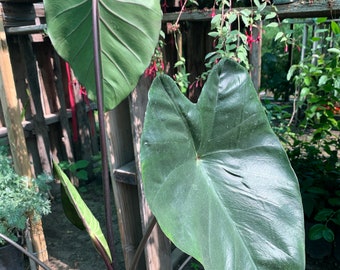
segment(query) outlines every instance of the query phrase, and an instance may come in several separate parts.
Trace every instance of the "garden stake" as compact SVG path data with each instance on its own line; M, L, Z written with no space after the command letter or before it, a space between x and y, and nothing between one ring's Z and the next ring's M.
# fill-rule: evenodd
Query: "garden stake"
M98 13L99 15L98 6L98 0L92 0L92 16L94 56L95 75L98 115L100 135L101 156L102 160L102 172L104 199L105 211L106 223L107 235L107 239L112 258L111 269L114 269L116 262L114 246L114 242L112 226L112 212L110 191L110 187L108 171L107 148L106 140L104 115L102 87L102 74L100 48L100 41L99 26Z

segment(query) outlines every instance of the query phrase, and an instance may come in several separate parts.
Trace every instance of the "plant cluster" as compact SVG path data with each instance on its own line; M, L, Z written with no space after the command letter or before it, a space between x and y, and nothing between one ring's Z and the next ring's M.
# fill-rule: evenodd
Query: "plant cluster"
M312 240L323 238L331 243L335 239L334 230L335 226L340 226L340 164L338 160L338 147L340 140L335 136L317 141L312 139L299 138L296 136L291 136L291 141L287 146L287 152L290 160L299 180L301 193L303 202L306 221L314 224L310 229L307 236Z
M331 243L334 239L334 229L340 225L340 189L339 136L340 124L337 112L339 104L340 78L340 68L339 63L340 53L339 46L340 28L336 22L332 21L325 27L317 30L325 35L322 43L319 37L312 37L312 42L320 42L315 50L302 62L290 68L287 77L294 81L296 87L294 104L285 108L279 106L267 105L268 115L273 124L275 130L285 146L292 165L298 177L302 196L306 221L314 224L307 233L310 239L315 240L323 238ZM327 19L321 18L315 22L319 24L324 23Z
M227 58L232 59L239 63L243 64L248 69L250 69L248 57L248 51L251 51L253 44L259 41L261 37L259 34L262 30L259 22L270 20L277 17L277 14L274 9L263 17L264 11L268 4L267 1L254 0L250 1L250 7L246 8L238 9L234 7L233 1L219 0L215 2L222 13L214 15L211 21L211 27L212 31L208 34L215 39L215 51L209 53L206 57L208 67L209 67L218 60L222 58ZM269 27L277 26L276 22L265 25ZM255 34L254 28L258 28L257 34Z
M50 202L46 194L48 187L47 183L51 180L49 176L45 175L41 175L31 181L26 177L18 175L14 170L12 164L5 147L0 147L0 232L3 234L16 241L21 233L26 228L28 216L39 218L43 215L50 213ZM0 239L0 245L4 244L4 240Z
M317 45L316 49L312 50L310 56L298 64L291 67L287 75L287 79L294 81L296 90L295 93L295 108L294 112L297 120L306 128L312 126L315 130L314 135L316 140L330 134L329 133L331 129L339 130L340 124L335 118L339 106L340 96L340 68L339 64L340 54L340 27L335 21L331 21L325 28L321 28L317 30L312 40ZM326 22L326 18L320 18L316 22L316 26ZM297 113L299 109L304 111L302 116ZM320 32L324 35L323 39L317 36Z
M252 0L247 3L243 1L216 0L213 4L206 1L199 1L198 6L207 6L212 7L211 18L211 30L208 35L213 38L213 44L214 50L208 53L205 58L207 71L200 75L196 78L196 84L200 84L207 79L212 67L222 59L232 59L245 67L249 70L251 67L248 56L254 44L261 40L261 34L265 28L278 27L278 22L272 21L278 18L275 6L264 0ZM184 94L189 87L193 86L195 82L191 83L188 78L190 74L186 70L185 56L179 55L178 61L174 64L177 71L173 78ZM174 23L171 31L174 35L176 45L176 34L181 31L178 23L179 19ZM194 5L193 1L184 1L181 7L179 18L185 9L187 2ZM270 12L266 9L269 5L273 8Z

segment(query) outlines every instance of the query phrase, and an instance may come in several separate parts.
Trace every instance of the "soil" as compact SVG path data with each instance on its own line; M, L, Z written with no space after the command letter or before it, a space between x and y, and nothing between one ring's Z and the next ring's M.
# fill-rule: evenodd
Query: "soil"
M53 270L106 270L104 262L96 251L86 231L78 230L66 217L62 209L60 190L60 184L54 184L52 190L52 194L54 198L52 202L52 213L43 218L43 224L49 257L49 262L45 263ZM98 220L105 235L105 226L104 206L102 192L103 192L101 183L93 181L86 186L86 191L81 193L82 197ZM322 259L317 259L307 256L307 263L306 270L333 270L340 269L340 262L333 257L325 257ZM118 232L117 219L115 211L114 204L112 204L113 210L113 223L115 242L115 247L117 266L117 270L125 270L124 260ZM203 269L197 262L192 259L186 265L183 269L187 270L194 269ZM180 265L176 269L180 269Z

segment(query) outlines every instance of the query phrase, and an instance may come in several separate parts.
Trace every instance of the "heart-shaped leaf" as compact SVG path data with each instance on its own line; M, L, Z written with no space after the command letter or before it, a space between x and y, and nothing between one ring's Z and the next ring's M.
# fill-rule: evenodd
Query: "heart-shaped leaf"
M263 109L246 70L239 65L229 60L223 60L213 69L204 87L197 104L193 104L182 95L173 80L165 75L155 79L150 90L141 146L142 173L146 198L163 231L175 245L201 262L206 269L304 269L305 262L303 212L298 182L284 151L270 127Z
M106 109L112 109L117 105L133 90L140 76L148 65L159 37L162 16L159 0L99 0L99 7L101 46L102 68L103 72L104 104ZM88 89L90 99L96 100L95 87L92 26L92 0L70 0L66 1L44 0L47 23L47 32L56 50L65 60L69 62L75 74L81 83Z

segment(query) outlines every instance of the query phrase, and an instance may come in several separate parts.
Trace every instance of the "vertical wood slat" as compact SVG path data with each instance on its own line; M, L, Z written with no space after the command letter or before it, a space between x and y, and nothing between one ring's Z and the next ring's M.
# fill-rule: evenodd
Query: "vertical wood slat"
M18 102L21 112L21 121L25 120L32 121L32 115L30 105L28 86L26 75L26 71L25 62L21 53L17 36L7 36L7 41L12 67L16 90ZM43 170L42 169L35 136L30 132L25 132L26 142L27 147L30 155L31 168L33 175L36 175Z
M152 214L145 197L143 187L141 172L140 155L141 137L146 107L148 98L147 97L148 92L151 82L150 78L141 77L141 78L136 88L132 93L130 97L130 111L134 144L136 167L136 172L139 195L139 199L143 233L145 232L152 218ZM145 249L146 266L148 270L168 270L172 269L171 256L171 244L158 225L155 226L147 242Z
M113 110L108 112L105 116L107 133L109 162L114 196L118 220L118 224L126 269L130 269L135 253L142 236L141 224L140 219L137 186L123 183L117 182L114 175L115 170L134 160L134 155L132 143L132 137L128 101L125 100ZM139 265L138 269L141 270L146 269L142 262Z
M86 110L86 105L83 98L81 91L81 86L78 82L74 76L73 79L73 91L76 104L76 112L78 128L79 141L75 143L75 156L77 160L81 159L90 161L92 154L91 133L88 116ZM88 176L91 177L91 175Z
M1 71L0 87L1 101L4 112L10 145L15 168L18 174L27 176L32 179L32 174L29 162L29 159L23 129L21 123L20 110L17 99L16 91L13 74L6 37L3 24L3 18L0 18L0 73ZM37 253L37 257L44 262L48 260L48 256L46 244L41 221L31 223L31 231L33 244Z
M257 27L252 27L252 32L253 38L257 40L256 42L252 43L252 46L249 54L249 62L251 66L251 76L254 86L256 90L259 90L261 85L261 58L262 38L262 29L263 25L261 20L260 22L256 22Z
M71 140L71 132L67 112L67 108L63 84L63 78L61 66L64 62L60 60L59 56L54 51L53 55L54 69L54 73L56 77L56 90L59 101L60 108L59 109L59 115L62 138L61 140L63 145L62 150L63 148L63 152L61 155L62 159L66 160L71 163L75 162L74 161L74 157L72 145ZM53 156L57 156L57 153L53 153Z
M50 44L49 39L47 39L43 42L39 42L33 43L34 49L36 56L38 66L38 70L40 81L41 94L43 103L45 108L44 109L45 114L49 114L57 112L59 107L60 107L59 103L59 99L55 97L57 97L55 82L55 78L53 70L51 61L52 55L52 51L53 49Z
M38 150L42 166L43 171L47 173L51 173L52 171L50 157L50 146L47 127L45 121L44 114L41 101L40 88L35 56L33 50L31 42L28 35L22 35L18 37L19 41L19 45L21 52L25 59L27 77L30 89L30 102L33 120L33 125L37 143Z

